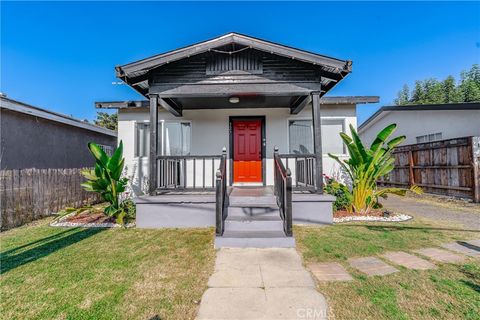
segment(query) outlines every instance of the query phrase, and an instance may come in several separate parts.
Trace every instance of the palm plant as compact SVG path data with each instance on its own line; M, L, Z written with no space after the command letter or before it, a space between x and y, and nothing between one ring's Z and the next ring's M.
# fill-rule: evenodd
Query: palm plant
M119 146L110 158L96 143L88 143L88 148L96 160L95 166L93 170L86 169L82 171L83 176L88 180L81 184L86 191L96 192L101 194L102 198L110 204L104 209L104 212L107 216L114 217L118 223L123 225L125 223L124 219L127 214L122 205L119 198L120 194L125 191L128 180L127 178L121 178L124 165L123 150L123 144L121 140Z
M394 159L392 156L393 149L404 141L406 137L402 136L396 137L388 141L390 137L396 129L396 124L391 124L379 132L369 149L364 146L354 127L350 124L351 137L344 133L339 133L347 148L350 158L347 160L341 160L335 155L329 154L329 156L337 161L350 177L352 181L352 187L351 194L352 203L348 210L359 214L368 214L375 207L379 205L378 198L382 197L386 198L387 194L405 195L408 189L400 188L386 188L378 189L376 183L379 178L386 175L394 169ZM417 193L423 192L418 186L412 186L410 190Z

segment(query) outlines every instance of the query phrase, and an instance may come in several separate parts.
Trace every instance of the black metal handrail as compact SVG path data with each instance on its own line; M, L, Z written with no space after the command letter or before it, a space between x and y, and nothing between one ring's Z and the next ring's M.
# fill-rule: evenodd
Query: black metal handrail
M291 172L292 170L293 188L294 190L298 190L315 191L316 188L315 183L315 163L316 159L314 154L279 154L279 156L284 162L286 166L286 169L290 169L292 167Z
M291 172L289 168L285 168L278 152L278 148L276 146L274 152L274 192L283 222L284 231L287 236L293 236L292 225L292 183Z
M222 155L185 155L183 156L157 156L157 190L211 190L215 190L215 175L216 167L222 159Z
M216 172L216 235L220 236L223 235L224 229L224 222L227 216L228 201L227 188L227 170L226 148L223 148L219 169Z

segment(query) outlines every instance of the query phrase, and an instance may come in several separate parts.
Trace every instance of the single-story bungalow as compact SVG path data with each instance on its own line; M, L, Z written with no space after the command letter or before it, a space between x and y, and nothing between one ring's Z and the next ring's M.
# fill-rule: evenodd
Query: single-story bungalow
M223 237L223 242L233 246L252 242L251 238L269 238L265 243L280 243L282 237L291 236L292 215L294 221L332 223L332 197L323 194L323 174L341 175L339 169L326 154L330 152L346 158L346 151L339 136L350 124L356 127L356 104L379 102L379 97L372 96L324 97L327 93L351 72L352 62L302 50L236 33L229 33L222 36L124 65L115 67L117 76L147 99L138 101L96 102L96 108L118 108L119 123L118 138L123 141L128 172L135 194L145 192L149 195L137 198L137 227L166 227L216 225L218 237Z

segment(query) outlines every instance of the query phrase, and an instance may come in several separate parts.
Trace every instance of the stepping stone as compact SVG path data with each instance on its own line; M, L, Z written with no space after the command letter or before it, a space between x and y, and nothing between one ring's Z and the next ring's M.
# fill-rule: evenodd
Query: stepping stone
M369 276L376 276L376 275L380 276L398 272L399 270L387 264L381 260L377 258L373 257L363 257L361 258L349 259L348 261L352 267L361 271Z
M465 261L465 257L445 250L434 248L424 248L426 249L413 250L413 252L415 252L427 257L435 261L443 263L457 263Z
M453 243L448 243L440 245L443 247L443 248L463 254L473 257L480 257L480 251L478 251L472 248L477 246L469 244L468 243L456 242L451 242Z
M316 278L320 281L349 281L353 280L350 274L346 271L344 267L338 263L313 263L308 265L308 267Z
M266 313L264 319L274 320L285 319L307 319L326 320L328 309L326 300L323 295L318 292L315 288L266 288L265 290L267 303L266 304Z
M398 251L400 252L388 252L383 255L385 258L394 263L405 267L411 269L420 270L424 270L431 269L435 268L435 265L425 260L413 255L404 252Z
M196 319L200 320L213 319L262 319L265 313L266 301L265 289L260 288L209 288L203 295L198 313Z

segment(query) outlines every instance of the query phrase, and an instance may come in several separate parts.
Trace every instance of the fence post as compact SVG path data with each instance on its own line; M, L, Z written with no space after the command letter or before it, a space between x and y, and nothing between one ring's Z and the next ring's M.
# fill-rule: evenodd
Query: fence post
M470 142L472 150L472 158L473 178L473 201L477 203L480 203L480 137L471 137Z
M415 184L414 173L414 166L413 153L411 149L409 151L409 185L410 187L414 185Z

